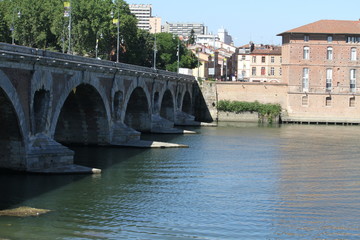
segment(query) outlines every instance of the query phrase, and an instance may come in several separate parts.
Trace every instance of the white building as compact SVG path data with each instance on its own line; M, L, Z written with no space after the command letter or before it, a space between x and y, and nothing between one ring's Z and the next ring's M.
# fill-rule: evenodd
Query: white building
M186 37L190 36L192 30L194 30L194 34L196 35L207 34L207 27L200 23L170 23L166 22L164 26L164 32L168 32L176 35Z
M218 30L218 36L221 42L222 42L229 45L233 45L233 43L232 36L229 35L226 29L222 28Z
M138 21L138 25L137 23L138 28L148 31L150 30L150 19L152 16L152 5L150 4L131 4L129 5L130 11L133 15L134 14Z

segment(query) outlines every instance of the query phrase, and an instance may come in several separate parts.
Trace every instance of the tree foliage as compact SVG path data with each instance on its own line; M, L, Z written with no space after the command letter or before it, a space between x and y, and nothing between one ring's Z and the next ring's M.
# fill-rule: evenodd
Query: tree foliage
M151 67L153 64L155 35L137 28L137 19L131 13L128 4L123 0L17 0L0 0L0 41L10 43L14 40L15 44L91 57L97 56L103 59L115 61L117 48L119 48L119 58L120 62ZM196 58L178 38L168 33L157 33L156 37L157 55L157 64L156 68L171 71L177 71L177 49L179 42L180 67L195 68L197 63ZM71 24L69 24L70 17L64 17L64 1L71 1ZM117 46L118 30L117 22L113 23L113 19L119 19L119 46ZM70 37L68 31L71 25Z
M185 46L184 42L180 41L178 37L170 33L157 33L156 36L156 43L158 52L157 53L157 68L175 72L177 71L178 53L179 55L179 68L188 68L192 69L197 67L197 59L195 55L190 51Z

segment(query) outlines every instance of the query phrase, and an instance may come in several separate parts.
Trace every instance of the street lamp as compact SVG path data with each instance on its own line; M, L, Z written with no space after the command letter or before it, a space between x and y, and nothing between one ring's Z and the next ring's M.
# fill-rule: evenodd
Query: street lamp
M177 60L177 73L179 73L179 69L180 55L180 40L179 36L174 35L173 38L175 38L176 36L177 40L177 54L176 52Z
M98 59L98 52L99 38L102 39L103 38L103 34L101 32L100 35L98 33L96 39L96 43L95 50L96 54L95 58Z
M114 17L114 13L112 11L111 14L112 18L113 18L113 23L117 25L117 49L116 58L116 62L119 62L119 50L120 38L119 34L120 36L120 23L119 14L120 16L119 11L119 6L117 9L117 18L115 19L112 17Z
M15 42L15 38L14 36L15 28L15 15L16 9L14 9L14 12L12 18L12 24L10 28L10 29L12 36L12 43L14 46ZM21 12L19 10L17 14L18 18L22 17L21 16Z
M68 17L69 18L68 29L68 53L71 54L71 31L72 15L72 11L71 0L69 1L64 2L64 17Z
M153 67L156 71L156 61L157 49L157 45L156 41L157 41L156 35L156 31L155 29L154 40L154 56Z

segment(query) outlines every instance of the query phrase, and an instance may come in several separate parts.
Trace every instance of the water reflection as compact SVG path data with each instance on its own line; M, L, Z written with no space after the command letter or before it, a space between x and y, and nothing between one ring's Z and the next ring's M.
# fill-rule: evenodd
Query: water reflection
M198 135L151 135L143 137L161 141L168 141L190 145L189 149L138 149L76 148L76 163L104 169L102 175L84 176L68 176L0 175L1 189L11 189L1 196L1 207L24 205L54 210L49 214L34 218L23 219L0 217L0 238L15 239L47 239L51 238L70 239L290 239L358 239L360 235L360 178L359 143L357 139L360 128L352 126L322 126L286 125L271 127L249 124L236 126L227 124L214 128L201 128Z

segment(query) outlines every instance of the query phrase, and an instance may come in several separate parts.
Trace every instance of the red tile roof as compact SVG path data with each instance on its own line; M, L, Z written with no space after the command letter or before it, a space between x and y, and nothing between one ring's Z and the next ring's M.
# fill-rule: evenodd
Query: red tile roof
M280 47L274 46L276 47L260 48L256 48L250 53L253 55L281 55L281 47Z
M296 28L295 28L279 34L277 35L279 36L283 35L287 33L313 33L334 34L360 34L360 19L359 21L337 20L321 20Z

